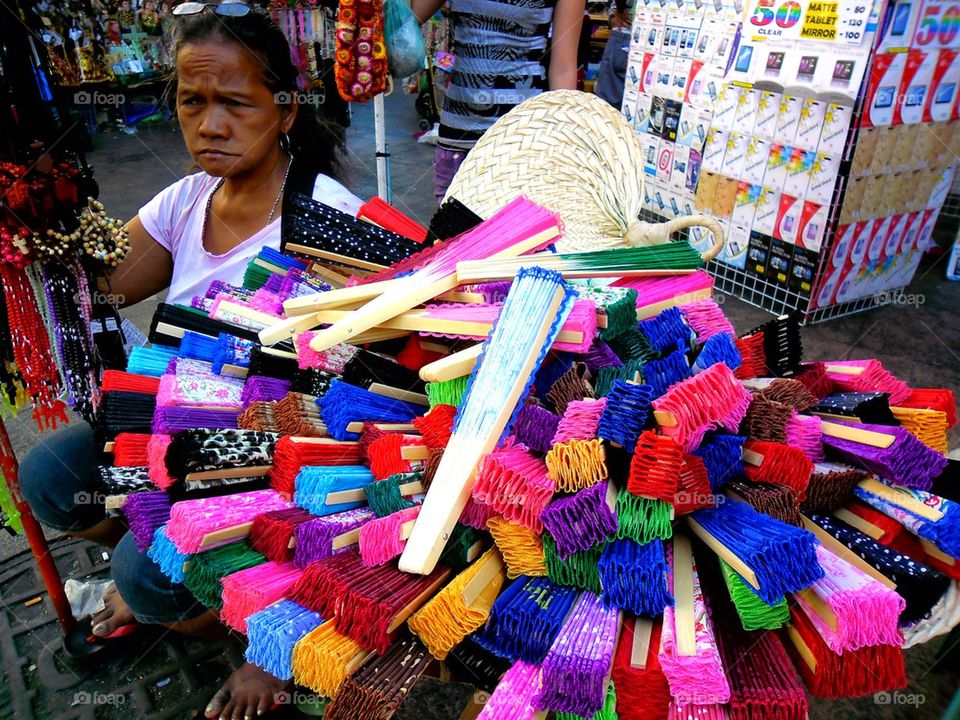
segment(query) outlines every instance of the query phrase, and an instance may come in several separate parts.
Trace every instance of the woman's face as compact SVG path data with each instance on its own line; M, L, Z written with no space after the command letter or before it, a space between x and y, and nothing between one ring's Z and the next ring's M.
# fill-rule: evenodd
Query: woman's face
M289 131L296 113L296 105L290 108L276 104L274 93L264 83L264 67L259 58L236 43L219 38L211 38L205 41L186 43L177 55L178 88L177 93L178 116L188 150L199 166L211 176L226 177L245 174L274 159L279 146L280 135Z

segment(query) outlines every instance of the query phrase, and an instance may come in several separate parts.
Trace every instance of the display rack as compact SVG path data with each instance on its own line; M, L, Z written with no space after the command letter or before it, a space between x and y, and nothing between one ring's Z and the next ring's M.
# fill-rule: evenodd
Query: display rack
M95 383L121 341L114 313L90 291L110 261L94 247L105 236L71 235L85 224L93 231L95 206L87 200L99 192L61 98L51 92L50 61L45 48L28 24L8 23L0 25L0 62L8 79L7 108L0 125L5 142L1 150L5 204L0 222L5 248L0 266L4 332L0 344L0 405L12 416L30 406L39 429L51 431L66 420L66 404L87 421L93 416ZM5 425L0 417L0 526L22 533L28 541L69 650L76 657L97 651L77 625L42 529L20 491L18 460ZM24 14L26 22L36 22L36 15ZM111 240L107 250L118 249Z
M719 288L773 313L796 312L807 322L818 322L874 307L909 284L930 240L955 172L960 29L952 19L960 16L960 4L954 1L821 3L804 0L753 0L745 5L717 1L708 4L676 3L642 3L635 12L622 110L640 135L646 162L645 211L655 222L697 212L713 214L723 225L729 239L722 256L709 265ZM710 239L695 233L690 241L704 247Z
M956 219L960 217L960 174L956 174L954 178L951 188L940 214L940 220L948 218Z

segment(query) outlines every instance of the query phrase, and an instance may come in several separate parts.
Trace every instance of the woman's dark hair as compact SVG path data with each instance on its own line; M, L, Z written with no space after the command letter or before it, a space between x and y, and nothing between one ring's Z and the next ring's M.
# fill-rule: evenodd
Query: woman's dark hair
M280 101L290 101L301 92L298 83L299 71L292 61L290 47L284 34L266 11L251 5L249 14L239 17L218 15L209 9L196 15L179 18L175 33L175 46L176 54L186 44L217 38L235 42L250 51L262 61L264 82ZM313 105L301 102L294 122L288 134L291 153L299 166L311 168L314 173L323 173L341 181L346 178L343 163L344 135L342 129L333 123L319 120Z

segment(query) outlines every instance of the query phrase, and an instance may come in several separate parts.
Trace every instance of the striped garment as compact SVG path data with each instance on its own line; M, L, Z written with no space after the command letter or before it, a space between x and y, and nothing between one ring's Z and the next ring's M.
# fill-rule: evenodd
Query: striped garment
M451 150L469 150L492 124L516 105L548 89L544 59L556 0L449 0L451 31L451 47L456 59L450 83L441 113L440 146Z

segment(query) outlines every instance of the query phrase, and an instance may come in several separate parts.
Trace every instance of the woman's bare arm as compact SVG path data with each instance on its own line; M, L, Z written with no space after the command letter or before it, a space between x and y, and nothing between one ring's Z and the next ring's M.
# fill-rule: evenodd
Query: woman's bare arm
M129 306L148 298L169 287L172 278L173 264L171 254L148 233L139 219L135 217L127 223L126 227L129 232L130 249L124 261L110 276L110 292L121 307Z
M555 7L553 19L550 60L548 71L548 85L550 90L567 89L577 89L577 54L585 5L585 0L558 0Z
M418 20L421 24L434 15L443 5L445 0L411 0L411 8Z

